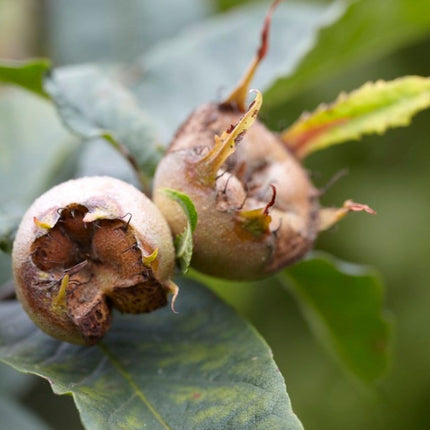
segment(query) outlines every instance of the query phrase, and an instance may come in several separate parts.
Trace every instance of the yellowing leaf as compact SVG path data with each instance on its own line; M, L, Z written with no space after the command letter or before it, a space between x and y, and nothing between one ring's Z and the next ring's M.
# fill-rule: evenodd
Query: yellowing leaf
M282 133L282 138L298 157L302 158L315 151L350 140L358 139L365 134L382 134L389 128L409 125L413 115L420 111L430 107L430 78L415 76L408 76L387 82L383 81L369 82L349 94L342 93L332 105L321 105L312 114L306 113L294 124Z

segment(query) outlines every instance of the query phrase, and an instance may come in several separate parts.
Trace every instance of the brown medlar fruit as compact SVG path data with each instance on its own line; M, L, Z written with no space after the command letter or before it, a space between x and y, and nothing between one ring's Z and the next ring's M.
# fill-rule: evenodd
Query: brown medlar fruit
M63 183L49 190L35 201L24 216L17 233L13 248L13 268L17 295L28 315L45 332L58 339L77 344L94 344L103 337L111 325L113 308L125 313L136 313L149 312L167 304L168 292L175 292L175 286L170 280L174 267L174 250L170 232L166 221L152 202L142 193L131 185L116 179L107 177L85 177Z
M154 181L154 201L167 220L174 234L180 234L185 227L186 219L179 205L171 200L162 192L162 188L173 188L185 193L192 199L198 214L198 222L193 236L194 246L192 266L201 271L211 275L235 279L251 279L263 276L291 263L303 256L312 247L318 231L318 193L311 183L306 172L277 136L268 130L261 122L257 121L247 130L242 127L244 122L253 123L261 103L261 96L257 95L256 100L245 115L231 104L207 104L197 109L178 131L166 155L158 166Z
M312 185L307 173L299 161L278 135L272 132L256 119L262 103L262 97L259 91L247 110L245 104L250 82L259 64L267 52L269 27L272 13L279 0L272 4L266 18L262 33L261 44L254 59L238 86L223 102L206 104L195 110L180 128L170 145L166 154L157 168L154 180L154 201L167 220L173 233L177 235L183 232L187 222L186 218L179 205L163 192L164 188L174 189L186 194L191 198L198 214L198 221L193 236L194 247L191 265L202 272L215 276L232 279L249 280L265 276L302 258L312 247L319 231L326 229L351 210L372 210L366 206L347 201L342 208L320 208L319 203L320 192Z

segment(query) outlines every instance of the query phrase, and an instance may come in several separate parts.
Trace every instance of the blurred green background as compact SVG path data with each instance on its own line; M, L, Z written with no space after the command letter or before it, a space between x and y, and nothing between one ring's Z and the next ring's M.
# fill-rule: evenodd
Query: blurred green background
M430 265L428 261L430 257L430 173L428 167L430 159L430 110L418 115L409 128L392 130L382 137L375 136L329 149L311 156L306 163L317 186L323 186L338 170L347 169L349 173L331 187L322 199L326 205L338 205L348 198L368 204L379 213L375 217L353 214L318 239L317 248L326 250L345 260L375 266L386 281L386 307L395 319L395 338L391 368L385 378L370 388L362 385L346 373L313 338L294 301L276 282L255 283L251 287L239 284L235 290L219 286L218 293L254 324L273 349L275 359L285 377L294 408L307 430L366 429L430 429L430 373L428 369L430 361ZM191 22L232 7L240 2L226 1L183 0L151 2L128 0L128 10L118 0L90 1L44 0L0 0L0 57L22 59L32 56L48 56L58 65L103 60L131 60L161 38L172 37ZM407 74L430 75L430 27L428 35L398 48L391 54L372 58L358 65L354 64L334 75L316 83L275 112L262 118L277 130L293 121L302 111L314 109L319 103L332 101L340 91L354 89L369 80L390 79ZM0 377L6 390L16 386L16 395L51 428L80 429L80 423L71 399L56 397L50 393L49 383L12 373L2 367ZM8 258L1 254L2 279L7 278ZM174 26L165 12L167 4L175 17Z

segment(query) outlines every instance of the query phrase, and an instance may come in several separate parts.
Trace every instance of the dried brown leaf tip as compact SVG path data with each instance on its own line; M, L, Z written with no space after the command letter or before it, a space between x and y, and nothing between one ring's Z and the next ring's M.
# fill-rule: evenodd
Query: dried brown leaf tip
M191 265L198 270L215 276L233 279L253 279L265 276L300 259L312 248L318 232L342 218L348 211L365 210L365 205L347 204L339 209L321 209L319 203L320 192L314 187L301 163L279 136L266 128L257 118L262 102L260 91L252 90L255 94L253 102L246 108L249 86L258 66L268 51L268 37L272 14L280 1L275 1L266 16L261 34L261 44L239 84L223 102L205 104L194 111L177 132L166 155L158 166L154 180L154 201L166 218L174 234L180 234L184 229L187 221L179 206L161 191L165 188L171 188L187 194L195 205L198 215L198 223L193 235L194 249Z
M94 344L103 337L111 325L113 308L126 313L138 313L149 312L167 304L168 293L172 291L170 277L173 271L174 255L170 232L164 218L146 196L130 185L116 179L103 177L93 177L70 181L53 188L38 199L27 212L18 231L13 250L14 272L18 297L31 318L45 331L54 337L74 343Z

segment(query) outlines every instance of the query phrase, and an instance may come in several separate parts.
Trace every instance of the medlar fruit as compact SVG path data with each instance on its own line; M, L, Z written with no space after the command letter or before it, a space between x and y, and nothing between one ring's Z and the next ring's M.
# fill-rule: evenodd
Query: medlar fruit
M110 177L85 177L63 183L49 190L35 201L24 216L17 233L13 248L13 269L17 295L28 315L45 332L58 339L79 344L93 344L103 337L111 325L113 308L125 313L136 313L149 312L166 305L168 292L178 292L170 280L174 267L174 250L170 232L166 221L152 202L142 193L131 185Z
M185 227L186 219L178 204L169 199L163 192L163 188L173 188L185 193L192 199L198 213L198 222L193 237L194 247L191 265L200 271L216 276L237 279L253 279L270 273L299 259L311 248L318 232L318 193L311 183L305 170L277 137L255 118L261 105L261 95L258 94L255 101L245 115L230 104L207 104L197 109L179 130L166 155L158 166L154 181L154 201L166 218L174 234L180 234Z
M299 161L278 135L270 131L256 118L262 103L262 97L259 91L249 108L245 108L249 85L258 65L266 54L268 45L268 31L273 10L280 1L275 1L267 14L262 33L261 45L244 76L232 93L223 102L206 104L195 110L180 128L170 145L166 154L157 168L154 180L154 201L167 220L174 234L182 234L186 225L186 218L179 205L163 192L164 188L172 188L188 195L194 203L198 214L198 222L193 235L194 249L191 265L200 271L214 276L232 279L249 280L265 276L302 258L312 247L319 231L326 229L351 210L373 211L368 207L347 200L342 208L320 208L319 203L320 192L312 185L307 173Z

